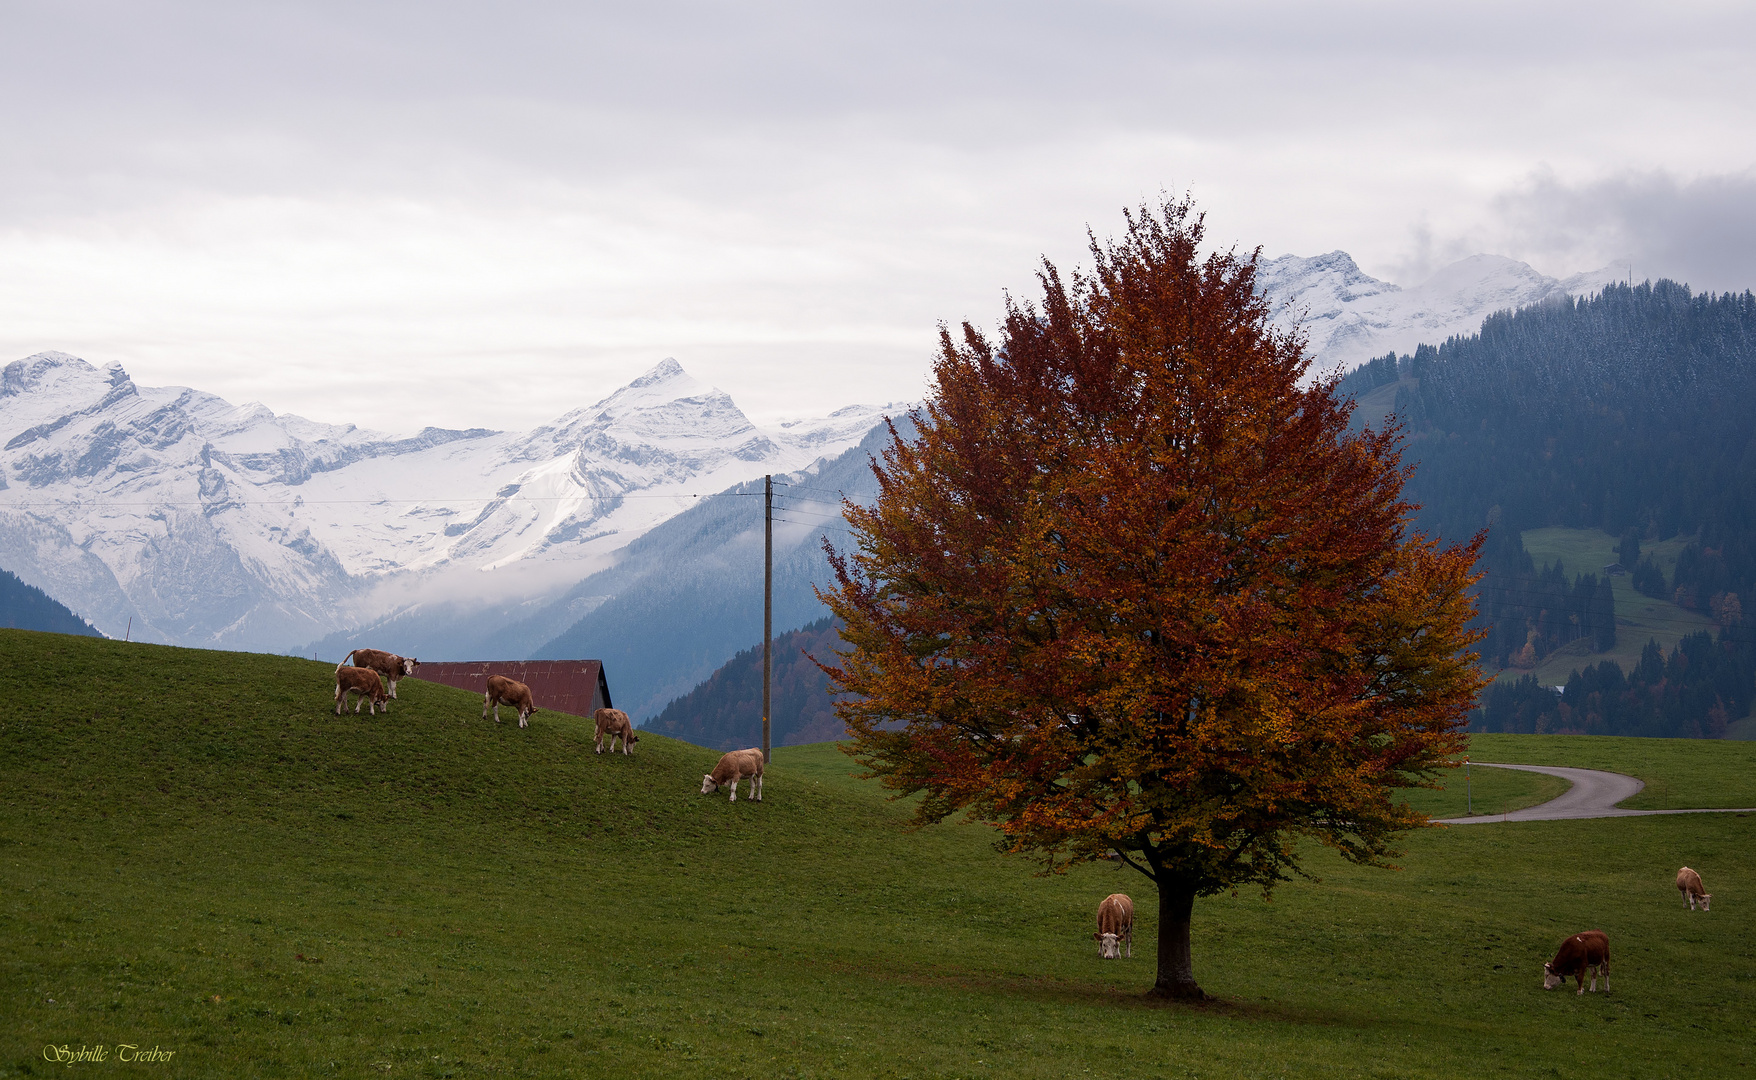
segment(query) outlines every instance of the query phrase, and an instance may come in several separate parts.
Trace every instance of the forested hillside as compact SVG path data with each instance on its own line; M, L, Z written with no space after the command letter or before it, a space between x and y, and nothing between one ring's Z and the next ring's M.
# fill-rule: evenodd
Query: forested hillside
M1668 655L1654 642L1647 643L1639 663L1626 674L1616 662L1606 660L1574 670L1561 694L1542 684L1533 676L1493 683L1485 692L1471 729L1522 734L1556 732L1653 737L1725 738L1732 723L1749 713L1756 676L1756 650L1741 627L1714 636L1702 631L1683 639Z
M1593 711L1570 695L1565 717L1551 691L1499 689L1484 715L1490 730L1536 730L1512 717L1536 710L1555 729L1651 734L1713 734L1748 711L1751 677L1740 598L1756 583L1756 366L1756 295L1695 295L1684 285L1662 281L1493 315L1476 335L1367 364L1344 380L1343 391L1380 400L1395 385L1394 408L1408 429L1407 461L1419 463L1407 488L1423 528L1460 543L1488 526L1480 607L1491 634L1481 647L1490 668L1529 668L1568 642L1590 636L1597 652L1615 645L1617 630L1607 574L1630 572L1635 589L1711 618L1719 626L1709 678L1701 640L1644 658L1636 672L1589 669L1579 676L1601 704ZM1522 531L1551 526L1602 530L1621 538L1617 563L1610 566L1538 565L1523 548ZM1641 546L1678 537L1687 541L1669 579ZM1700 685L1721 688L1703 697Z
M1512 530L1545 526L1592 527L1619 534L1632 527L1656 539L1700 530L1704 548L1734 547L1738 584L1747 585L1756 567L1749 556L1756 421L1749 408L1756 379L1756 295L1693 296L1687 287L1663 280L1652 285L1609 287L1602 295L1490 316L1479 334L1416 353L1408 367L1419 382L1408 412L1412 456L1421 462L1411 488L1423 505L1422 520L1446 535L1464 536L1495 518Z
M774 644L771 701L771 744L776 746L805 744L840 739L846 734L835 714L828 690L828 678L810 657L833 661L842 644L834 622L826 617L795 631L778 636ZM740 652L695 689L671 702L644 729L701 745L727 750L760 745L762 709L762 649L759 645Z
M96 629L43 591L24 582L10 571L0 570L0 627L90 636L102 636Z

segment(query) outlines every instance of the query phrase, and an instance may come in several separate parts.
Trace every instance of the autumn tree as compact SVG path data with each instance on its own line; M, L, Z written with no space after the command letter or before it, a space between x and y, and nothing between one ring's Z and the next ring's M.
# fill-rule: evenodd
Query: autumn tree
M1350 406L1327 380L1300 387L1307 364L1298 335L1273 329L1254 281L1256 255L1199 254L1203 222L1184 199L1129 214L1123 239L1090 245L1095 267L1066 281L1045 259L1037 304L1009 302L997 340L965 324L959 341L944 330L930 398L874 466L880 494L871 506L847 505L854 546L830 553L836 583L823 596L843 622L847 650L831 668L856 758L900 794L919 794L915 822L928 825L960 812L998 826L1003 850L1040 855L1052 872L1115 852L1158 886L1160 916L1156 994L1198 998L1188 935L1195 898L1251 884L1266 892L1298 871L1302 840L1315 839L1359 864L1386 865L1398 832L1427 824L1393 789L1427 783L1461 746L1461 723L1481 684L1470 655L1474 546L1444 548L1412 530L1395 431L1348 433Z

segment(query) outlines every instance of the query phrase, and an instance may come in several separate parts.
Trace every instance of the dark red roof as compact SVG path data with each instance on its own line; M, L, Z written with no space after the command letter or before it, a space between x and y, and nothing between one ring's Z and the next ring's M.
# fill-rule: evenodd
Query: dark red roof
M526 660L509 661L422 662L413 677L480 693L484 692L488 675L502 675L528 685L536 708L590 718L597 708L613 707L601 660Z

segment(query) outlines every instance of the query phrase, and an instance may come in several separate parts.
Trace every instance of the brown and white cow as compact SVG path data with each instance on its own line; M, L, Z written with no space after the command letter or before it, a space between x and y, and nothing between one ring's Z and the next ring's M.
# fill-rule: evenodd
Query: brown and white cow
M764 769L763 752L758 748L732 751L724 754L712 772L705 775L701 791L703 795L714 793L721 786L731 786L730 801L735 802L738 784L742 780L749 778L749 798L762 802L762 780Z
M1592 972L1591 989L1596 992L1598 974L1602 975L1605 993L1609 992L1609 948L1607 936L1600 930L1590 930L1573 935L1564 941L1553 959L1544 964L1544 990L1553 989L1563 984L1566 977L1573 976L1577 978L1579 995L1584 994L1587 971Z
M1121 943L1126 941L1128 958L1132 956L1132 931L1134 920L1134 911L1131 898L1125 894L1117 893L1108 896L1100 903L1097 913L1097 930L1092 937L1100 943L1100 957L1104 959L1118 959L1122 957Z
M354 711L358 713L362 704L368 704L371 710L370 714L375 716L378 704L383 704L388 713L388 698L380 676L377 672L366 668L343 665L336 669L335 714L341 716L348 693L358 693Z
M528 727L528 717L538 711L533 702L530 690L525 684L503 676L488 676L482 714L483 719L488 719L491 704L495 722L499 723L498 708L503 704L518 709L519 727Z
M625 711L607 707L596 710L593 715L596 726L596 752L603 753L606 734L609 738L611 753L615 751L616 738L621 738L624 755L631 754L630 744L639 740Z
M350 658L356 666L379 672L388 685L389 697L396 698L396 682L404 677L413 675L419 664L418 660L375 649L355 649L342 661L342 665L347 665Z
M1691 910L1695 910L1698 903L1701 911L1708 911L1712 896L1706 893L1700 876L1695 870L1684 866L1679 870L1676 881L1676 886L1683 896Z

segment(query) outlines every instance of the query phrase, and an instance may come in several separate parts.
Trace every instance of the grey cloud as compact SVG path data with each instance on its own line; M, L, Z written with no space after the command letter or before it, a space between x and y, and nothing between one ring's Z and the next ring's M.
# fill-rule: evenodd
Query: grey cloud
M760 407L798 412L917 394L936 319L992 318L1003 287L1027 288L1039 252L1065 264L1084 258L1084 225L1113 232L1122 206L1186 187L1209 208L1215 240L1310 253L1340 247L1380 267L1425 205L1435 211L1422 265L1501 246L1524 209L1555 198L1589 220L1585 188L1523 191L1493 212L1484 195L1542 159L1601 169L1661 161L1682 169L1739 167L1756 111L1756 71L1737 50L1756 33L1756 7L1726 7L1710 19L1628 3L1389 5L1381 3L982 0L851 5L814 0L653 2L197 2L193 0L9 0L0 14L0 321L16 355L57 347L125 361L155 382L190 382L240 400L331 416L330 371L363 364L412 379L398 405L422 423L448 424L482 395L473 379L487 369L562 397L672 355ZM1578 107L1612 82L1630 98L1623 109Z
M1738 291L1756 287L1756 170L1683 179L1662 171L1628 172L1586 183L1568 183L1546 173L1496 200L1512 248L1528 259L1585 268L1615 263L1628 265L1635 280L1666 277L1685 282L1699 290Z
M1469 5L1439 10L1361 3L933 2L852 5L809 2L542 3L499 5L438 0L375 3L49 2L11 4L0 18L0 114L12 134L0 161L60 175L101 173L106 164L216 178L239 171L257 186L290 175L318 187L388 168L421 175L462 152L574 177L698 160L705 145L732 132L810 146L851 125L951 146L1060 142L1104 128L1191 132L1225 140L1355 122L1372 113L1408 113L1409 98L1452 97L1458 110L1516 79L1636 58L1659 80L1681 63L1713 66L1703 54L1756 31L1750 13L1723 13L1711 38L1695 33L1687 19L1641 20L1642 5Z

